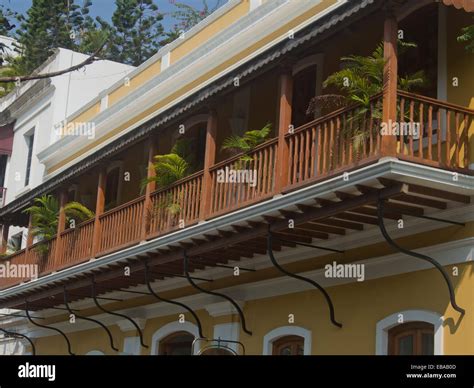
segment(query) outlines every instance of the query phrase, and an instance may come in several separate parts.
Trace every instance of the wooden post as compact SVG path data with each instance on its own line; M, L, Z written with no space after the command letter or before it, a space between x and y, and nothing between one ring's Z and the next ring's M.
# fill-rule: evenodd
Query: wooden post
M280 193L284 187L288 184L288 171L289 167L288 162L289 153L288 144L285 138L291 124L292 114L292 105L293 83L292 71L290 67L285 67L283 72L280 76L279 85L279 114L278 137L278 142L275 177L275 193Z
M95 217L93 235L92 252L92 256L95 257L99 251L100 247L101 232L100 217L104 211L105 203L105 196L107 173L105 167L101 167L98 180L97 196L95 212Z
M200 209L200 220L206 219L211 212L212 190L212 177L209 169L215 164L216 152L217 115L216 109L212 108L209 113L208 122L207 120L206 137L205 154L203 178L201 191L202 195Z
M149 232L150 221L151 201L151 194L156 188L156 182L152 181L147 183L146 188L145 195L145 199L143 209L143 214L142 221L143 219L142 230L142 240L144 240ZM150 137L147 143L148 152L147 173L147 178L153 178L156 174L154 167L154 158L157 153L157 143L156 138Z
M61 243L61 234L65 229L66 220L65 207L67 203L68 197L67 199L68 194L65 189L61 189L59 195L59 210L58 221L56 241L56 248L54 254L55 263L59 263L62 257L63 247Z
M28 229L26 245L26 249L28 250L33 244L33 235L32 231L33 227L33 220L32 222L33 217L30 213L28 225Z
M4 223L2 229L1 249L1 253L4 254L5 254L7 250L8 238L10 224L6 223Z
M398 35L398 25L395 17L389 10L384 23L384 55L385 63L383 79L383 122L390 127L390 123L395 123L397 119L397 92L398 70L397 45ZM381 140L381 156L396 156L397 150L397 139L395 135L389 135L385 134Z

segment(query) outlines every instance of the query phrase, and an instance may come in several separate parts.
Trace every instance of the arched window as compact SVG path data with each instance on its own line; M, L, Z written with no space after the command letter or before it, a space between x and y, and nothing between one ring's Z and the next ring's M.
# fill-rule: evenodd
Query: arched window
M388 355L434 355L434 325L426 322L410 322L395 326L389 330L388 335L389 339L388 344Z
M304 355L304 338L299 336L293 335L288 335L290 336L285 336L273 342L273 350L272 355Z
M189 333L184 331L180 331L169 335L160 341L159 348L159 355L192 355L192 345L194 340L194 336Z
M311 350L312 340L311 331L301 327L293 326L285 326L274 329L265 335L263 341L263 355L311 355Z
M197 326L189 322L182 323L175 321L164 325L153 334L152 339L151 355L168 354L191 354L192 346L194 340L199 337L199 331ZM200 344L198 341L194 346L194 354L198 353L200 349ZM185 351L188 353L181 353Z
M422 354L443 355L443 326L444 318L439 313L423 310L407 310L394 313L376 323L376 345L375 352L377 355L398 354Z

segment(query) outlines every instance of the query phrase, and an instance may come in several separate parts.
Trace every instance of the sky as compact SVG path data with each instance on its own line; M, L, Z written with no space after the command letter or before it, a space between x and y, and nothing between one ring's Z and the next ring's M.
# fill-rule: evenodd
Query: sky
M115 8L115 0L92 0L92 5L90 9L90 14L94 17L99 16L108 21L110 21ZM28 9L31 6L32 0L0 0L0 4L11 9L16 12L24 14ZM160 12L167 14L174 9L173 0L153 0L158 5ZM203 2L202 0L178 0L178 1L192 6L201 10ZM167 31L174 23L171 17L165 17L162 23ZM208 0L209 7L211 8L215 6L217 0ZM83 0L75 0L75 4L82 5Z

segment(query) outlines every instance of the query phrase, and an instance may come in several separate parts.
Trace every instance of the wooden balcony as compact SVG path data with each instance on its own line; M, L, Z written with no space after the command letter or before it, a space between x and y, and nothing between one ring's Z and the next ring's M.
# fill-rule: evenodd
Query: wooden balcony
M288 176L281 189L276 189L276 175L278 163L278 138L271 139L248 153L249 159L244 160L238 155L213 165L209 170L210 184L204 185L204 171L199 171L167 187L152 192L149 197L142 196L99 215L97 223L93 218L59 234L59 242L54 238L42 244L47 244L48 248L44 256L37 252L37 244L13 254L4 260L16 264L38 264L40 276L85 262L139 243L195 224L202 220L208 220L269 199L277 194L286 193L375 162L386 155L382 154L381 114L382 94L372 97L370 110L364 111L360 105L344 108L306 124L283 136L288 150ZM396 154L399 159L467 174L473 174L469 169L469 142L468 131L474 124L474 110L413 94L399 91L397 97L397 123L409 122L418 125L424 135L417 137L400 135L396 137ZM255 171L256 186L219 181L219 173L227 169L238 170L245 169ZM5 289L26 280L21 278L1 278L0 289ZM201 201L210 190L210 207L204 215ZM99 241L97 252L93 252L93 235L99 232Z

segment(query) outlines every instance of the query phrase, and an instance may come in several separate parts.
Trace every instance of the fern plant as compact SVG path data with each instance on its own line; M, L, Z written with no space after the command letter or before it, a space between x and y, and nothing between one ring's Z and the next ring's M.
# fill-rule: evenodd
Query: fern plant
M46 241L56 236L58 228L60 208L58 200L53 195L44 195L34 200L34 205L24 210L24 212L29 214L32 218L32 228L31 233L41 241ZM85 206L78 202L73 201L68 203L64 206L64 210L66 217L66 226L73 220L78 223L94 217L94 213ZM43 254L47 252L47 244L39 244L37 250Z
M267 123L262 129L258 130L253 130L245 132L242 136L232 135L225 139L222 145L221 149L229 151L236 154L241 153L246 154L252 150L257 146L265 142L268 138L271 132L272 127L272 123ZM253 161L252 157L248 155L244 155L240 157L240 161L245 162L243 163Z
M353 105L359 105L349 119L352 125L343 127L341 135L352 137L354 148L357 153L366 141L369 135L362 124L366 120L372 118L377 121L382 119L382 102L372 104L371 98L383 90L385 62L383 43L380 43L370 56L351 55L341 58L344 68L330 75L323 83L324 89L333 88L338 92L314 97L309 104L307 113L310 114L320 110L332 111L336 109ZM405 91L410 91L417 87L422 87L428 84L424 70L420 70L411 74L399 75L398 80L398 88ZM399 55L402 56L408 49L416 47L414 43L398 41L398 47Z
M457 37L457 41L461 43L465 43L466 44L465 48L469 51L474 54L474 24L462 28L462 33L461 35Z

